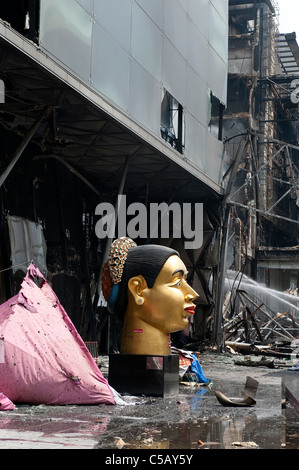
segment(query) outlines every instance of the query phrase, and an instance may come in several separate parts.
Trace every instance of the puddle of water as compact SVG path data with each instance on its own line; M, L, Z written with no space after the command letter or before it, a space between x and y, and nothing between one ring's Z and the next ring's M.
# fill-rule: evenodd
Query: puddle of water
M48 406L38 407L20 407L12 412L4 412L0 416L0 448L76 448L117 449L146 449L154 451L160 449L237 449L241 448L262 449L299 448L299 417L294 415L294 409L284 410L292 416L291 427L286 428L284 414L281 409L279 395L270 385L261 387L261 396L254 408L232 408L222 406L206 386L191 390L182 389L178 397L162 399L140 397L124 406L119 405L111 407L102 406L88 407L73 406L55 407ZM241 396L237 387L233 383L229 390L234 392L237 397Z
M254 413L244 417L223 419L211 418L200 419L189 422L175 423L168 424L164 423L147 425L145 429L138 427L122 429L122 432L109 439L104 439L96 448L143 449L221 449L244 448L279 449L284 445L282 424L280 418L270 418L266 420L259 421Z
M109 449L209 449L255 448L266 449L281 449L285 444L285 431L281 411L271 410L271 414L262 409L248 408L230 408L221 406L210 391L205 388L195 392L182 395L179 400L165 401L163 408L158 399L155 406L149 404L135 407L132 411L132 415L126 410L125 416L112 416L107 428L107 435L99 436L99 442L96 448ZM144 406L148 408L143 414Z

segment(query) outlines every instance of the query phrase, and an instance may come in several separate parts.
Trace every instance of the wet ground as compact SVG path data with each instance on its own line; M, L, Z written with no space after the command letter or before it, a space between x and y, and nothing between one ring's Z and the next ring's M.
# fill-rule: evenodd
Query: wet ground
M282 380L286 383L293 394L299 398L299 371L294 372L287 369L292 363L283 363L275 368L235 365L236 357L232 356L203 353L199 358L204 373L214 384L210 387L196 384L180 385L178 396L160 398L123 396L126 405L63 406L27 405L17 406L15 410L0 412L0 449L98 449L110 451L111 456L120 449L127 452L134 449L146 449L153 453L162 450L180 450L179 457L190 455L184 451L210 449L299 449L299 414L289 402L283 409ZM226 407L219 403L213 390L220 390L229 398L241 399L244 395L244 388L247 375L259 381L255 406L243 408ZM107 361L103 356L100 366L103 374L107 374Z

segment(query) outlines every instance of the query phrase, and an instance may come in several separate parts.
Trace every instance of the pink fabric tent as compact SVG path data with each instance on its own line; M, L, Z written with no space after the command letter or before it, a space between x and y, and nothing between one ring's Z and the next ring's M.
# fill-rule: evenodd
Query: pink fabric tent
M0 393L0 411L12 410L15 409L15 406L4 394Z
M31 264L24 279L19 293L15 296L0 306L0 399L0 409L10 409L9 401L16 403L65 405L66 404L115 404L114 395L107 381L103 376L76 329L53 291L36 266ZM41 287L34 281L41 278Z

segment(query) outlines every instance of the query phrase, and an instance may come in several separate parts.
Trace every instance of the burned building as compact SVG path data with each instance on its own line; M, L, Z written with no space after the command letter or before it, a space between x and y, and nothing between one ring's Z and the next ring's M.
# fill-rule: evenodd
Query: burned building
M221 262L223 267L222 284L226 286L219 294L218 318L225 318L224 325L228 325L235 314L243 326L237 337L250 341L245 330L254 318L247 323L256 313L258 318L264 304L273 309L271 318L280 313L279 308L285 308L285 314L299 316L295 301L284 307L273 302L267 289L263 294L259 287L295 291L298 285L298 224L299 216L298 181L298 99L296 89L298 85L298 45L294 33L279 33L279 10L276 2L269 0L230 0L229 7L228 90L227 106L222 115L223 126L222 135L225 148L225 157L230 169L224 177L226 190L223 212L224 239ZM243 289L242 276L252 297L240 298ZM219 320L217 331L221 340L221 325ZM266 325L270 318L261 316ZM258 324L252 325L255 335ZM254 298L258 291L260 298ZM259 341L263 337L259 332ZM214 122L212 114L211 127ZM293 336L288 334L285 339ZM295 338L298 333L295 328Z
M99 332L99 278L107 246L95 233L97 204L107 202L115 205L118 195L125 194L128 203L137 202L149 207L152 202L203 203L203 244L198 250L184 250L184 239L159 239L158 243L168 244L178 248L190 274L190 281L200 293L198 323L206 327L213 305L213 292L209 287L211 277L218 268L216 249L207 250L217 240L220 224L220 209L224 191L223 175L227 168L223 155L221 126L227 91L227 48L228 2L221 0L183 2L179 0L115 0L111 1L93 0L27 0L7 2L0 0L0 52L1 56L0 93L0 133L1 137L0 184L1 215L0 286L1 302L17 292L29 262L33 260L48 278L66 310L85 339L97 339ZM211 108L214 118L211 126Z
M279 10L275 1L252 1L230 0L229 5L229 39L228 102L223 118L223 137L228 158L235 171L235 176L227 195L227 201L231 208L229 223L233 233L232 242L229 247L229 266L273 287L285 289L292 283L290 279L298 268L293 256L295 248L298 244L298 116L298 101L294 96L298 75L298 45L294 34L280 34L278 26ZM277 247L280 256L285 256L290 246L290 260L288 274L284 273L283 284L279 280L278 265L275 261L273 247Z

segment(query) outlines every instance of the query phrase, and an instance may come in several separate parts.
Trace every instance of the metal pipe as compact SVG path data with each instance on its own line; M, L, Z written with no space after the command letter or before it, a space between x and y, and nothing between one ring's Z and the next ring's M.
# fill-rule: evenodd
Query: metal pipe
M246 209L255 211L256 212L269 217L273 217L290 222L294 223L299 224L299 220L292 219L274 214L273 213L269 213L258 209L251 206L250 207L244 204L239 203L235 201L228 201L227 205L235 205Z
M270 319L269 323L273 323L272 322L277 326L285 333L288 338L293 339L295 338L289 333L289 332L285 330L285 328L280 325L275 319L276 318L272 318L271 315L260 306L260 310ZM253 299L252 299L243 291L239 291L239 294L247 299L247 301L251 302L257 309L258 305Z
M115 219L114 223L116 224L117 218L118 218L119 206L118 204L119 200L119 196L122 195L124 187L128 169L129 162L129 158L127 157L124 170L123 172L121 181L119 186L117 199L115 205ZM104 252L99 278L98 287L98 292L100 296L101 286L101 278L104 265L108 257L110 247L112 243L113 238L112 238L108 235ZM114 228L115 227L111 227L111 229L113 230Z
M27 146L36 131L44 118L49 111L49 107L46 107L41 114L24 139L15 153L14 156L9 164L2 174L0 176L0 189L4 183L21 156L24 150Z
M93 185L83 176L71 165L69 163L59 156L55 155L41 155L39 156L34 157L34 160L43 159L47 159L52 158L58 161L68 168L68 169L86 184L91 189L99 196L102 194L96 189L94 185Z
M224 287L226 266L227 254L227 246L228 228L231 208L227 203L225 210L222 231L222 239L220 245L220 251L219 270L217 278L217 283L216 287L217 291L217 295L215 309L214 327L213 336L214 345L216 345L218 351L222 351L223 341L223 334L221 338L221 328L223 316L223 312L222 311L223 307Z
M274 153L271 158L264 163L263 164L259 169L256 174L254 174L247 179L245 183L236 190L233 194L229 196L229 201L227 202L231 202L231 198L234 196L250 182L261 170L266 168L267 165L285 148L287 144L284 144L281 148Z

